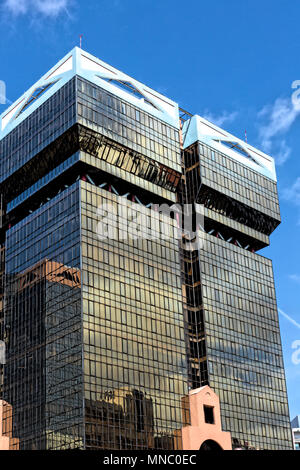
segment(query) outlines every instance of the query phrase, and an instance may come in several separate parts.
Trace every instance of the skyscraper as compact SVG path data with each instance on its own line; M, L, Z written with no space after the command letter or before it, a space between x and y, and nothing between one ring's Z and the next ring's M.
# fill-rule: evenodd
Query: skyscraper
M233 446L271 449L290 448L290 433L288 404L272 266L272 262L255 252L269 245L269 236L280 222L274 162L272 158L199 116L193 116L183 124L183 153L185 172L185 190L183 194L184 202L195 202L204 206L204 246L185 263L185 270L192 293L187 303L188 315L190 319L190 379L193 388L207 382L220 397L223 429L232 433Z
M291 448L291 440L283 364L271 262L254 253L268 244L268 236L280 222L273 160L197 116L189 117L181 129L178 104L76 47L35 84L1 116L0 145L1 247L5 260L2 267L4 300L1 314L6 351L2 398L12 406L11 431L21 449L65 449L70 448L103 449L177 449L181 447L180 429L186 424L185 397L190 389L209 384L220 397L223 430L231 432L234 442L259 448ZM195 206L194 220L198 205L204 206L204 224L194 223L193 239L186 231L178 240L178 218L152 209L178 202Z

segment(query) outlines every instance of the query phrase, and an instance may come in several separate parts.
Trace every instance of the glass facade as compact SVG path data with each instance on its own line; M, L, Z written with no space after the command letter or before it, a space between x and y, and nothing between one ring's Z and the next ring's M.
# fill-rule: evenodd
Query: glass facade
M142 449L153 448L160 449L180 447L178 432L182 425L181 399L187 392L186 361L179 253L178 243L176 239L162 241L160 230L152 231L150 239L112 239L98 240L97 235L97 208L109 203L117 211L120 204L118 196L82 181L81 199L82 241L82 281L84 348L84 395L86 406L85 423L87 448ZM135 203L128 201L125 205L125 214L117 216L116 222L121 230L126 230L126 213L134 208ZM141 208L146 220L150 218L151 209ZM170 228L175 229L174 221L169 220Z
M117 90L111 92L91 73L73 75L59 88L51 87L49 97L30 113L30 105L23 110L24 119L0 140L0 179L1 211L0 244L0 334L6 345L6 365L1 368L0 396L12 406L12 426L9 430L21 449L181 449L181 428L187 424L186 396L189 390L209 384L220 397L223 430L231 432L234 445L267 449L291 448L285 381L271 261L255 253L269 244L269 236L280 222L276 183L201 142L183 150L178 127L169 124L153 103L153 115L148 100L140 104ZM152 204L201 203L204 207L204 227L196 226L196 236L205 242L200 250L192 248L186 233L178 240L176 218L154 212ZM128 223L137 212L143 216L139 231L127 233ZM161 98L162 106L171 106ZM108 236L103 237L104 226Z
M76 122L76 95L75 91L76 87L75 77L59 90L35 111L33 112L11 132L0 141L0 181L1 183L23 167L44 148L52 142Z
M3 190L6 209L4 214L5 242L5 304L4 327L6 333L7 363L5 367L3 395L13 408L12 434L18 436L20 449L66 449L70 448L105 449L172 449L181 447L180 430L182 426L182 398L188 392L179 244L175 236L162 241L159 222L155 234L141 240L128 238L100 240L96 233L99 220L98 207L106 203L115 208L126 203L128 211L138 205L148 221L153 212L148 203L155 201L175 202L181 175L179 137L177 130L83 79L75 77L1 141L3 152L11 155L8 163L2 162L3 181L11 185L13 191ZM171 232L175 231L175 222L170 218L163 218ZM28 176L23 185L15 186L19 174ZM120 216L117 222L122 229L127 222Z
M290 429L288 417L289 413L288 406L280 336L271 261L265 258L229 244L215 237L205 240L205 250L201 250L200 255L202 291L205 314L205 323L209 384L219 396L222 405L222 422L224 430L230 430L234 438L243 443L247 442L255 448L274 449L290 448Z
M246 206L255 210L260 213L268 215L273 218L279 218L280 216L276 182L270 179L248 167L219 152L205 144L199 143L198 149L200 160L202 184L222 193L224 196L228 196L235 200L240 202Z
M188 314L189 336L189 379L193 389L208 383L219 396L223 431L231 431L234 447L262 449L291 449L291 436L286 386L272 265L271 261L257 254L256 250L268 245L268 237L262 234L270 234L280 221L276 183L199 141L184 151L184 172L187 183L182 197L184 202L203 203L205 218L201 233L204 243L197 253L190 255L185 249L183 260L183 270L187 287L186 309Z
M78 78L78 121L87 127L96 130L102 134L144 155L154 159L157 162L181 172L181 161L178 130L143 111L112 94L102 89L98 86L85 80Z
M79 182L7 231L6 237L5 308L5 322L7 353L4 380L4 395L9 403L13 404L13 423L12 434L18 435L20 440L20 449L73 448L83 444L82 373L82 348L80 257Z

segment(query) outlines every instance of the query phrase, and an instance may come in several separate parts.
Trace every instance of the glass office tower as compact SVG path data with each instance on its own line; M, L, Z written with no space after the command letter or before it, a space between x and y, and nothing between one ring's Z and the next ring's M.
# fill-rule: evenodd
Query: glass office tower
M75 48L34 85L1 116L0 126L1 262L0 333L6 344L6 359L1 394L13 409L11 436L18 439L20 449L181 449L180 429L186 424L185 398L189 389L208 384L220 395L224 431L231 431L235 443L260 448L289 448L291 444L284 374L271 262L254 253L268 244L268 236L280 221L273 160L248 146L233 145L233 138L214 127L211 140L201 118L195 116L185 122L181 134L178 104L80 49ZM178 218L152 209L163 204L170 206L177 202L203 204L205 213L204 225L197 226L196 239L204 238L204 246L191 246L186 233L178 240Z
M188 311L190 338L190 380L193 389L208 383L219 396L221 405L222 429L231 432L234 448L291 449L291 439L287 395L272 266L272 262L256 252L269 244L269 236L280 222L275 170L273 159L199 116L193 116L183 124L183 151L185 186L182 196L184 202L195 202L203 206L205 221L201 231L204 241L202 248L188 257L185 252L184 272L192 293L187 300L185 307Z
M5 256L4 290L5 294L4 334L7 350L3 395L13 408L12 435L19 437L20 449L62 449L75 448L98 449L171 449L180 447L180 430L182 426L182 398L188 391L179 245L177 237L162 237L161 229L167 225L171 235L177 227L174 220L152 210L149 204L174 203L181 178L178 107L175 103L86 53L76 48L37 83L1 119L1 191L4 210L1 241ZM150 228L149 237L124 236L129 216L134 218L137 208ZM104 228L103 207L113 217L108 223L109 230L119 229L117 235L102 236L98 229Z

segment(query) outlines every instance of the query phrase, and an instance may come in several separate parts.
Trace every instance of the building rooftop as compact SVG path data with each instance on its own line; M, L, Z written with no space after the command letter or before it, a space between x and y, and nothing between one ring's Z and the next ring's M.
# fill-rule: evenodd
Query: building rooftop
M128 102L147 112L173 126L179 129L179 113L178 104L154 90L81 49L76 47L45 74L5 111L0 115L0 140L10 132L36 109L75 75L78 75L112 93L119 96Z
M194 115L188 120L184 122L183 129L183 147L186 148L195 142L199 141L212 147L217 151L231 158L236 161L245 165L263 175L275 181L276 181L276 176L274 159L268 155L252 146L246 142L238 138L200 116Z
M77 75L123 99L144 111L172 126L179 129L179 108L177 103L90 54L82 49L75 47L53 67L46 73L6 110L0 116L0 141L35 110L73 77ZM185 149L197 140L209 145L218 151L251 168L261 174L275 181L276 177L274 159L268 155L222 129L198 115L194 115L183 123L183 145Z
M291 421L291 425L292 429L299 429L300 427L300 415L298 415Z

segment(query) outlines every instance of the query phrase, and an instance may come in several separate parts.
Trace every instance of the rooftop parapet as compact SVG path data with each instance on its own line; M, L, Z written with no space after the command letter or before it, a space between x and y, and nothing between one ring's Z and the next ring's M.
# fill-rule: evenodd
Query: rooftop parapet
M178 129L179 127L179 115L178 104L129 76L79 48L76 47L71 51L53 67L39 80L33 85L4 112L0 115L0 140L10 132L43 103L75 75L80 76L101 87L111 93L116 95L144 111L154 116L168 124Z
M266 177L276 182L276 176L274 159L268 155L229 133L198 115L194 115L188 120L184 122L182 133L183 135L183 147L186 148L198 141L208 145L217 151L246 166Z

